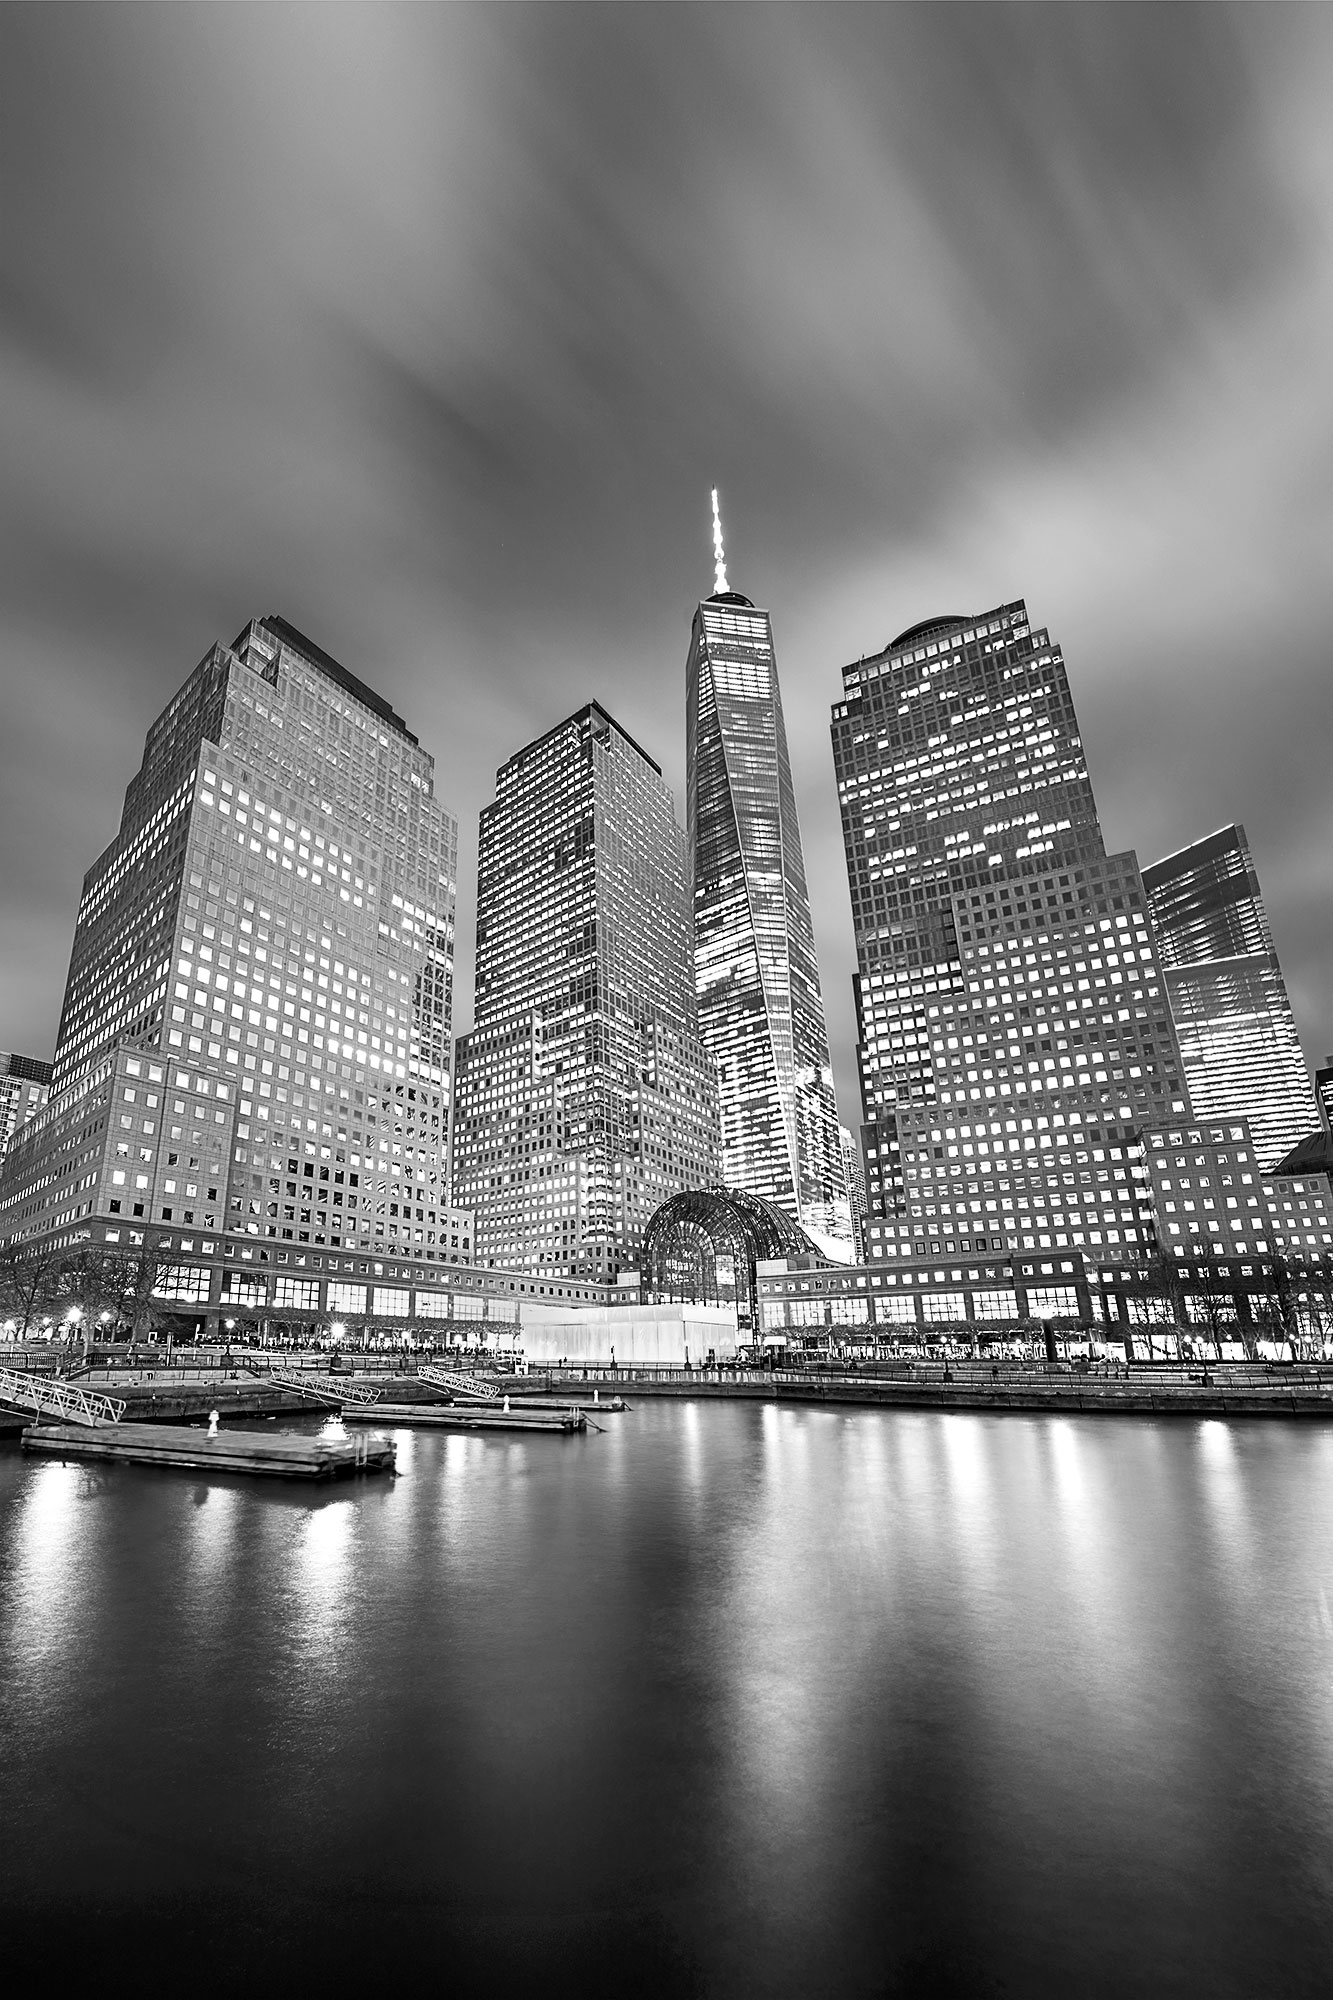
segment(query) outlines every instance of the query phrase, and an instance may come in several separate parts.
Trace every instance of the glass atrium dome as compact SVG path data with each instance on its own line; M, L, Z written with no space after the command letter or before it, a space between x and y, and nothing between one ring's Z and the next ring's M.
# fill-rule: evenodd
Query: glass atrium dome
M760 1260L794 1258L826 1260L810 1237L791 1217L769 1200L739 1189L690 1190L671 1197L656 1210L647 1227L642 1250L642 1295L645 1301L735 1305L741 1327L755 1323L756 1265Z

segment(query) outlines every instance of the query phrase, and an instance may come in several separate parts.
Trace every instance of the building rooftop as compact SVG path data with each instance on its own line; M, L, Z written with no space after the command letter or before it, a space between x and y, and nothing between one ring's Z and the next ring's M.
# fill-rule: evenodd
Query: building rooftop
M0 1073L44 1085L50 1085L52 1073L52 1063L13 1052L0 1053Z
M261 627L304 659L412 743L417 746L418 739L387 701L282 617L273 613L259 621ZM244 638L243 632L235 643L238 647Z
M887 650L892 651L911 643L915 644L923 639L958 629L967 624L979 621L962 615L952 615L932 618L907 629L891 641Z
M617 733L658 776L662 776L661 767L597 700L587 703L510 755L500 767L502 771L521 762L562 730L586 718L596 719Z
M1306 1136L1276 1165L1266 1171L1268 1178L1315 1174L1321 1174L1333 1178L1333 1136L1321 1129Z

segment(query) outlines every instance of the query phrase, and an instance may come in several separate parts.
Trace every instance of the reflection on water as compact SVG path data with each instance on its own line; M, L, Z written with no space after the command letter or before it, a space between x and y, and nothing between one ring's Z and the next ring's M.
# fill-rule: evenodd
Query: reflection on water
M56 1924L72 1953L131 1936L142 1978L207 1965L219 1981L447 1979L453 1990L739 1994L1032 1993L1325 1993L1333 1921L1333 1429L647 1403L584 1437L398 1433L400 1477L315 1492L119 1469L103 1473L0 1453L0 1712L7 1748L5 1890L17 1958Z
M5 1589L0 1605L0 1642L4 1659L21 1665L25 1693L34 1690L46 1673L58 1673L76 1633L81 1548L79 1492L85 1477L81 1469L46 1460L35 1466L17 1494L4 1539Z

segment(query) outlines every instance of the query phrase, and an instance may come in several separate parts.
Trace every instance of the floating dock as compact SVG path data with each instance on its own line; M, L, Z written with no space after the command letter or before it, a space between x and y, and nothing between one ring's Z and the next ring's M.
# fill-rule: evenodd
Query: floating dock
M352 1437L242 1430L218 1430L213 1436L197 1428L183 1428L151 1423L111 1422L94 1425L38 1424L24 1432L23 1448L56 1456L177 1467L199 1472L226 1472L293 1479L322 1480L395 1469L396 1449L391 1439L364 1435Z
M590 1418L605 1413L615 1414L625 1412L629 1407L621 1395L605 1396L595 1399L585 1393L561 1397L548 1394L527 1394L510 1392L510 1409L527 1410L549 1410L554 1407L569 1410L580 1410Z
M451 1405L416 1403L396 1404L380 1403L371 1408L346 1408L343 1413L344 1424L370 1423L427 1428L444 1428L456 1430L579 1432L587 1429L586 1409L566 1406L512 1407L507 1411L498 1403Z

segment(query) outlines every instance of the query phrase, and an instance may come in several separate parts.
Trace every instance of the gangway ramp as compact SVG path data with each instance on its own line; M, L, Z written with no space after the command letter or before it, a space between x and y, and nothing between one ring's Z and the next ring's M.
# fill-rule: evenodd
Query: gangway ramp
M275 1369L268 1371L266 1379L272 1383L326 1404L373 1405L379 1401L382 1392L379 1387L307 1371Z
M501 1401L501 1393L470 1374L445 1370L433 1364L420 1364L417 1371L419 1379L446 1390L455 1398L493 1404Z
M83 1389L67 1381L0 1367L0 1402L33 1413L40 1419L52 1422L74 1423L90 1427L119 1422L126 1408L126 1401Z

